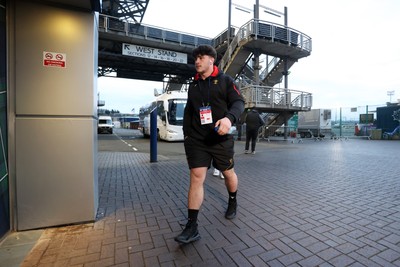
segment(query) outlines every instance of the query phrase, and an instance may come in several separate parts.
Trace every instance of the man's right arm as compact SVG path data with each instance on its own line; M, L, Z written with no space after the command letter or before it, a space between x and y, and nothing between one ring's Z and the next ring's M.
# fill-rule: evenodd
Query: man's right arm
M192 112L190 107L189 100L186 105L184 110L183 125L183 133L184 137L188 136L190 130L189 130L191 126L192 116L193 112Z

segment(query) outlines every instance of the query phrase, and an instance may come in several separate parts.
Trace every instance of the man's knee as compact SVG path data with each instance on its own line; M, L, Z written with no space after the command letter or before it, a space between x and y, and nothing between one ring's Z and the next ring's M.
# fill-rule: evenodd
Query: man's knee
M233 168L228 170L223 171L223 173L225 177L225 179L233 179L237 178L236 174Z
M192 168L190 171L190 175L191 179L198 180L204 180L206 176L207 168L208 167L200 167L196 168Z

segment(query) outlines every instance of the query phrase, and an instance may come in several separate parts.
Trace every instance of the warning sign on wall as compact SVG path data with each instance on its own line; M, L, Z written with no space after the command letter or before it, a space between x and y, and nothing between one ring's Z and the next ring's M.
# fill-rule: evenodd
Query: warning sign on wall
M43 51L43 66L52 67L66 68L66 55L65 53L61 53L53 52Z

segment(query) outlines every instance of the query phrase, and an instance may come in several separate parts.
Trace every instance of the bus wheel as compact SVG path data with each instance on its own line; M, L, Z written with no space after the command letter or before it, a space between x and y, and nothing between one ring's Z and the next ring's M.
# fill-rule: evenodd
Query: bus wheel
M160 141L161 140L159 132L159 130L157 130L157 141Z

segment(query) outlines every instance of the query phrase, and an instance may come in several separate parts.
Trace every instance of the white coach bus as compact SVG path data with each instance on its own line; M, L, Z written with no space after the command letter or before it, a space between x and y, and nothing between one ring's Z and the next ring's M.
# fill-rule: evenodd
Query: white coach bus
M182 127L183 123L184 108L185 108L187 100L187 92L183 91L169 91L157 96L157 97L149 104L141 108L139 115L143 133L145 137L150 136L150 112L157 107L157 140L174 141L183 141L184 139Z

